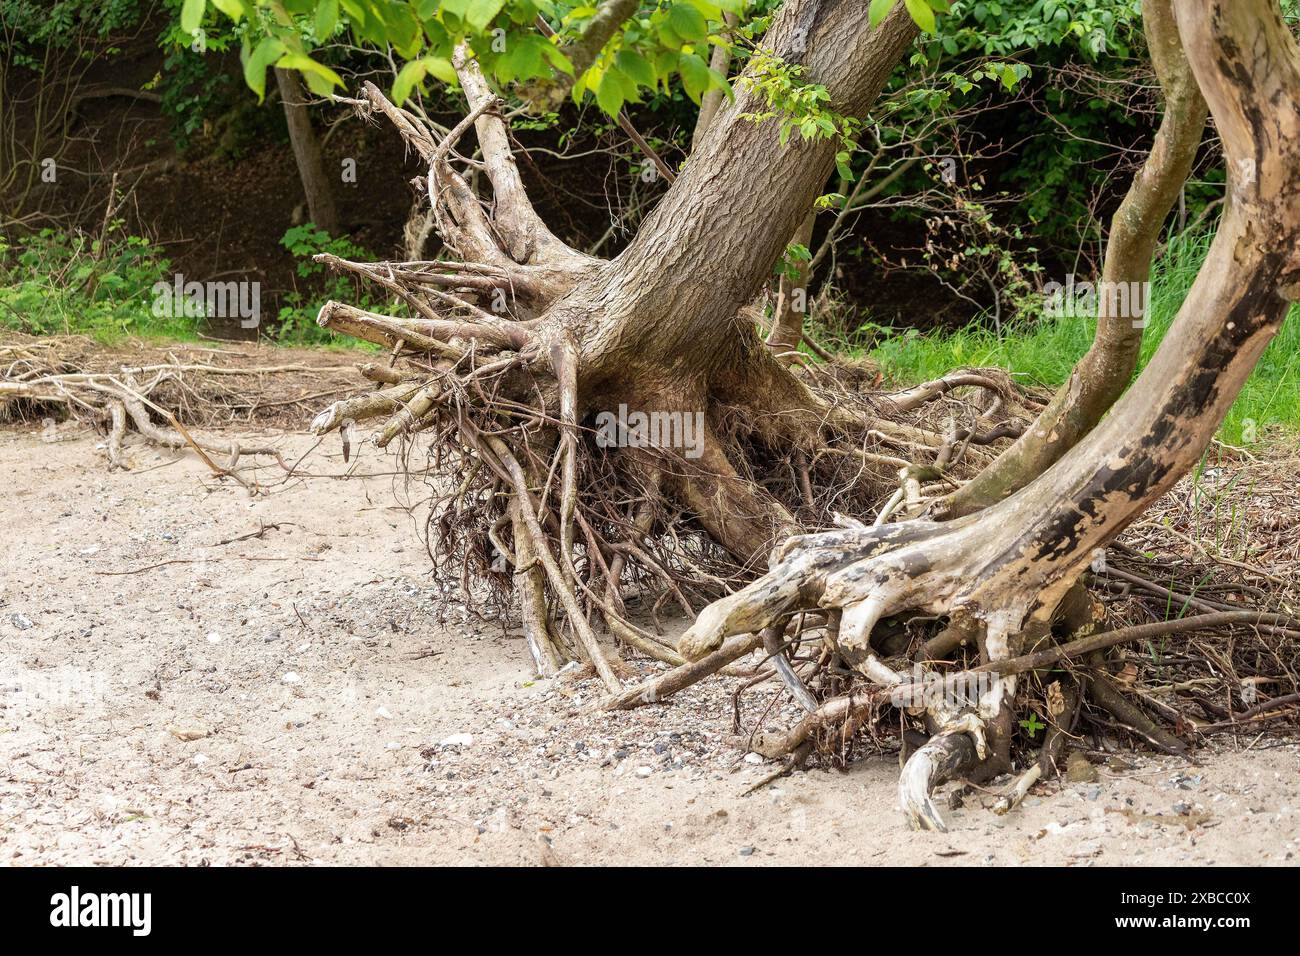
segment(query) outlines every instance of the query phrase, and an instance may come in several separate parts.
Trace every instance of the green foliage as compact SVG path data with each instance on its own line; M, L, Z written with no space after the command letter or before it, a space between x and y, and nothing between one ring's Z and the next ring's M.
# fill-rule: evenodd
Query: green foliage
M369 261L375 258L370 252L345 237L333 237L310 222L287 230L279 242L296 258L296 275L305 280L303 288L296 288L287 294L277 316L278 322L272 334L281 343L302 345L336 343L336 337L315 322L322 305L329 300L344 301L363 309L401 316L405 310L390 303L372 301L372 288L330 270L312 258L317 254L329 253L341 258L357 261Z
M219 14L235 26L241 39L245 81L260 97L264 95L268 66L299 70L312 91L323 96L343 86L340 76L319 56L324 47L344 39L360 47L392 51L402 64L393 86L393 97L399 104L428 81L455 84L451 60L455 48L464 41L487 74L502 85L549 81L556 73L573 74L574 66L563 50L566 43L579 37L597 12L596 4L537 0L183 0L178 27L185 35L214 23ZM708 68L709 45L720 42L725 12L742 14L750 0L649 0L619 29L584 75L574 78L573 95L578 101L589 92L603 111L614 116L626 102L639 102L675 80L696 102L707 89L727 82ZM556 34L547 38L536 28L541 17Z
M34 69L40 67L40 51L47 47L57 50L78 50L87 39L104 40L113 32L139 23L153 5L142 0L0 0L0 23L4 28L5 44L4 59L8 64Z
M976 53L986 56L1004 57L1023 52L1070 48L1088 60L1095 61L1106 55L1128 58L1141 44L1141 0L953 0L951 15L945 22L944 35L937 41L946 54L953 55Z
M120 221L111 222L105 239L46 228L14 245L0 237L0 325L34 334L88 333L107 340L126 335L185 337L194 335L192 320L155 318L151 309L153 284L167 279L171 267L158 248L142 237L122 235Z
M915 329L897 330L868 324L862 332L880 337L869 353L891 377L906 383L928 381L961 366L1000 366L1032 382L1056 388L1066 381L1075 363L1092 344L1096 319L1028 315L1005 324L1001 335L986 322L976 322L962 329L924 334ZM1273 428L1300 435L1300 310L1293 310L1278 336L1268 347L1220 429L1220 437L1232 444L1246 444ZM1210 235L1176 237L1155 267L1141 359L1143 368L1163 339L1192 284L1208 249Z
M856 147L855 138L862 125L858 120L835 112L829 108L830 94L825 85L803 81L804 66L789 63L767 49L759 48L749 56L749 74L740 82L762 97L772 109L759 113L743 113L742 117L755 123L775 118L780 122L779 140L784 146L793 132L805 140L838 139L843 147L840 159L843 174L848 152Z
M902 0L911 18L922 31L931 34L937 33L937 21L935 13L949 13L950 7L948 0ZM873 27L878 25L897 5L900 0L871 0L869 8L869 22Z
M222 54L239 46L239 40L235 30L223 28L223 24L211 23L199 33L183 29L179 19L184 0L164 0L168 11L172 14L158 38L158 44L164 55L162 70L145 86L159 92L162 98L162 111L170 120L173 140L181 151L189 148L211 122L239 107L231 78L222 67Z

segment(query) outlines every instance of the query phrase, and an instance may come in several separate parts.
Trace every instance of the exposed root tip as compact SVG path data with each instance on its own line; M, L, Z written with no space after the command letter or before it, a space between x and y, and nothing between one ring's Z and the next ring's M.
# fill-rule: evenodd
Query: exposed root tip
M932 799L933 790L957 774L974 766L978 759L976 746L964 723L956 723L952 728L934 736L910 756L900 775L899 788L900 805L912 829L947 832L947 827Z
M340 424L340 408L342 403L335 402L316 416L312 421L310 427L313 434L320 435L325 434L337 428Z

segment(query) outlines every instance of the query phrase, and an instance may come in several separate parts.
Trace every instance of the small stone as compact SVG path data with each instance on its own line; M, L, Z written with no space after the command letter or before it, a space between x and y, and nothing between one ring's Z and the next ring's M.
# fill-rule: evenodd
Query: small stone
M740 848L739 855L746 857L753 855L755 851L755 848L751 846L747 846Z
M744 762L753 765L759 765L763 763L763 758L760 754L753 752L749 752L744 757Z
M30 618L21 613L16 613L11 615L10 620L14 627L20 630L26 630L31 628L35 625Z
M385 707L381 706L376 709L375 713L376 717L383 719L391 719L392 717L391 713Z
M468 747L472 745L473 741L472 735L468 733L459 733L448 736L439 742L439 747Z
M1066 780L1071 783L1094 783L1098 781L1098 773L1084 754L1078 751L1071 751L1067 759L1066 768Z
M301 682L301 677L295 672L290 671L282 675L281 681L286 684L296 684Z
M651 767L642 765L637 767L635 772L638 777L647 778L653 773L653 769Z
M179 723L167 725L166 729L172 736L183 742L188 742L204 738L209 735L208 729L196 723L179 722Z
M205 636L207 641L212 644L217 644L221 643L222 639L221 635L214 631L209 633Z

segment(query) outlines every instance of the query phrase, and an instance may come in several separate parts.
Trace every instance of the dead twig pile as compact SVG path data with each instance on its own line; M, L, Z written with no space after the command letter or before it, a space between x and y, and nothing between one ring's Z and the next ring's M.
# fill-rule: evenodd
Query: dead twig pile
M69 417L89 422L107 436L106 451L110 468L130 467L125 445L128 434L137 434L149 443L172 449L192 449L216 474L233 477L251 490L257 486L239 472L241 456L270 456L286 468L278 450L266 442L197 434L193 429L282 422L290 416L299 420L303 408L323 397L351 393L357 389L346 377L356 370L315 353L292 357L234 343L217 347L170 345L165 348L134 342L110 348L84 336L33 337L9 332L0 344L0 417L49 423Z

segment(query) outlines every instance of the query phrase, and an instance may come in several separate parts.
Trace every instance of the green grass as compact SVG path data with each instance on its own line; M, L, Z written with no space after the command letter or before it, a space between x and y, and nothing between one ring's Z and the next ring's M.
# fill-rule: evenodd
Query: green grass
M12 242L0 233L0 327L40 335L83 334L110 345L125 339L193 341L201 338L207 318L156 309L155 283L171 289L174 281L172 266L159 247L144 238L121 234L121 222L113 221L103 237L45 229ZM281 242L295 259L302 287L286 294L271 322L264 313L260 337L282 345L375 349L367 343L340 338L316 325L317 312L326 299L354 302L362 308L402 315L401 307L375 300L354 279L330 274L311 257L322 250L347 258L371 258L367 251L343 238L332 238L309 224L289 230Z
M1096 319L1046 316L1005 325L1000 336L990 325L978 321L955 331L921 333L914 330L876 329L883 337L865 353L879 363L886 374L906 384L930 380L960 366L995 366L1005 368L1030 382L1052 387L1061 385L1092 342ZM1300 435L1300 320L1293 311L1259 362L1219 431L1222 439L1233 444L1249 443L1253 433L1279 428ZM1140 364L1144 367L1162 340L1190 288L1210 243L1209 235L1176 239L1155 266L1147 325Z

